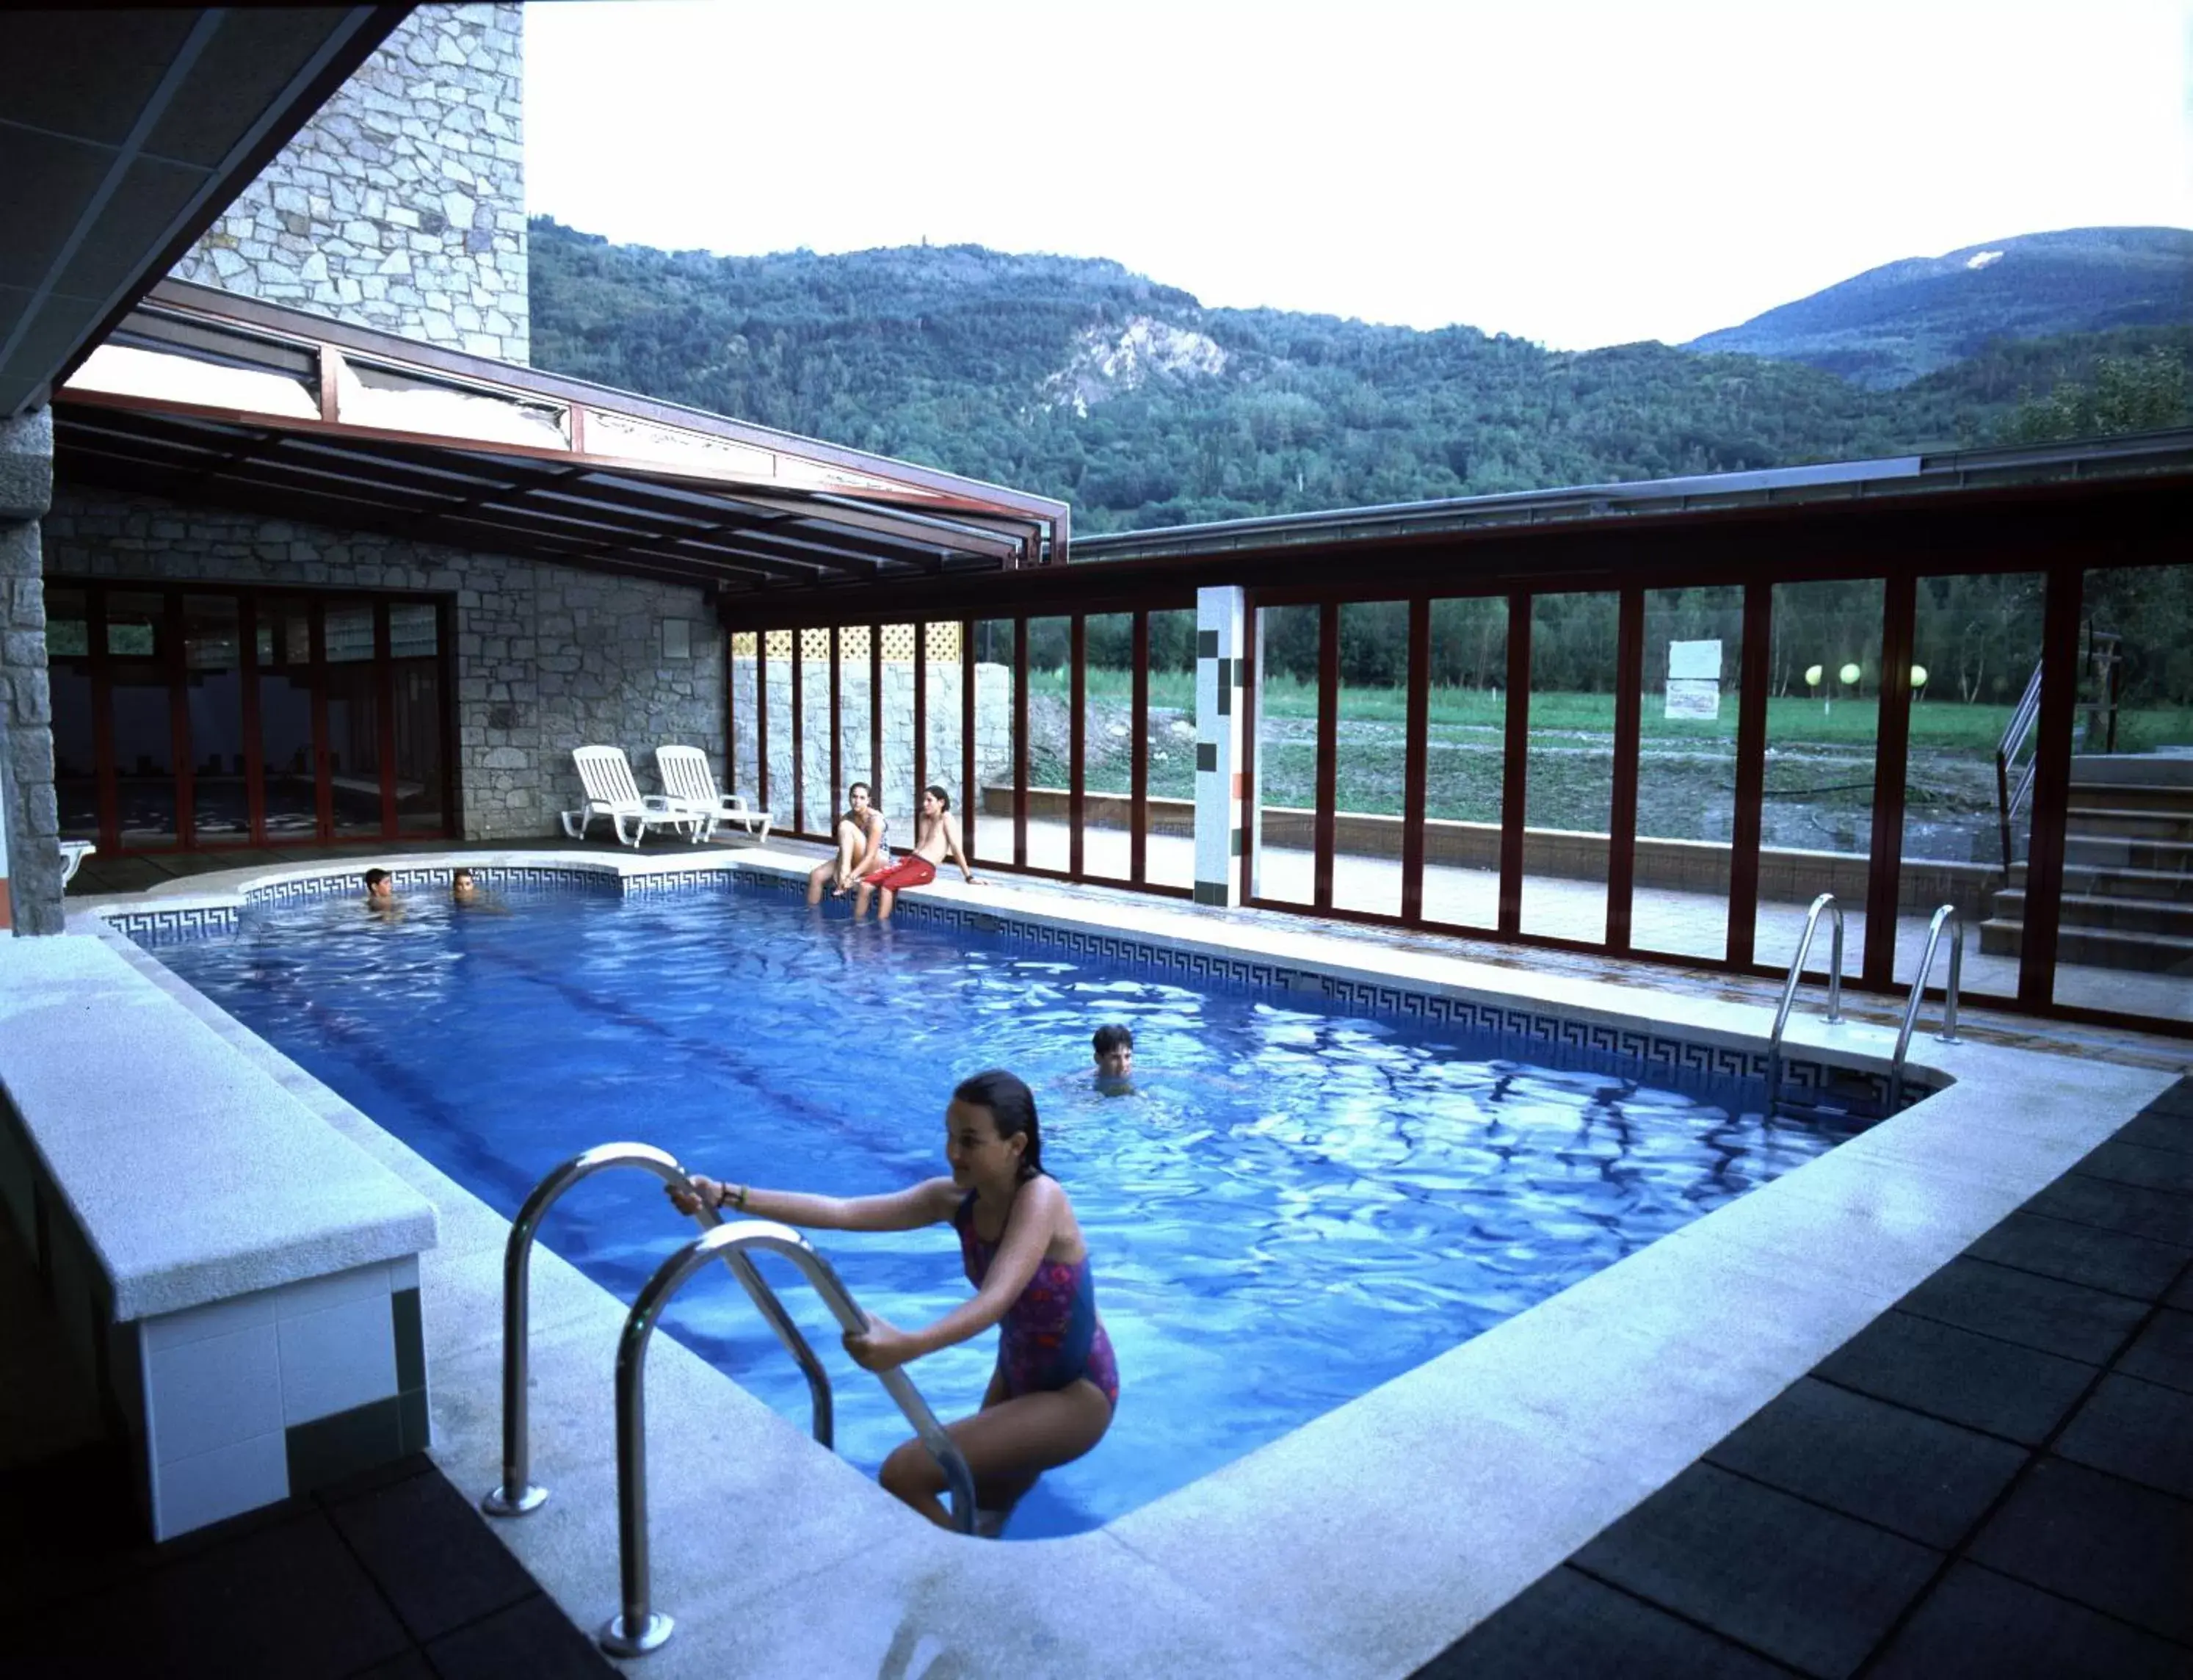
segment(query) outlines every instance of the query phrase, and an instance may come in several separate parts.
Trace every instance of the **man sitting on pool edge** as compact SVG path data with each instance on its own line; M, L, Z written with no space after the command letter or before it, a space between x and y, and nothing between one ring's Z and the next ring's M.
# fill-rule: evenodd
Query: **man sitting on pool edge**
M890 920L897 892L933 882L938 865L948 858L961 869L967 884L976 884L976 877L962 849L957 823L949 811L949 797L942 787L931 784L922 797L913 850L897 863L861 877L852 917L857 922L865 914L872 891L879 895L878 921Z

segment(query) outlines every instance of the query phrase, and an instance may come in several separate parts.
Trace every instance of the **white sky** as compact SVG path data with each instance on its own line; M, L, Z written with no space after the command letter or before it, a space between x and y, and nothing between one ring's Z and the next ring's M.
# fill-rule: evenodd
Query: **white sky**
M2093 225L2193 225L2193 0L1795 4L1449 3L1237 4L1193 0L992 4L969 0L616 0L527 8L527 159L529 208L617 242L735 254L953 243L1113 259L1214 306L1274 306L1428 328L1457 322L1571 349L1650 338L1681 342L1883 263L2026 232Z

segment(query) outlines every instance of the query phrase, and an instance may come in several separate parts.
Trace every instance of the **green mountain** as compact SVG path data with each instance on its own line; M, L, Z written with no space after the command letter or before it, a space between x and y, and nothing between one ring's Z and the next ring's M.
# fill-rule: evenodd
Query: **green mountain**
M2016 237L1930 258L1910 259L1885 265L1732 327L1704 335L1685 347L1698 351L1734 353L1806 364L1876 389L1897 387L1979 353L1993 341L2034 339L2131 328L2193 324L2193 231L2164 227L2078 229Z
M1987 442L2007 432L2019 400L2157 346L2174 370L2193 354L2193 327L2133 328L1996 350L1893 391L1872 390L1795 362L1641 344L1568 353L1461 326L1430 332L1271 310L1205 309L1194 296L1101 261L1004 255L973 246L736 257L616 245L539 217L531 230L532 347L536 365L836 442L1068 498L1084 532L1894 454Z

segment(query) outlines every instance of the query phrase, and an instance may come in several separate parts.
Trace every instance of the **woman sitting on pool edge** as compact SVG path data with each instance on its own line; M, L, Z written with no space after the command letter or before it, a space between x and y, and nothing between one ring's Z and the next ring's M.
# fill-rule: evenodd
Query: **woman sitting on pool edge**
M704 1201L712 1207L811 1229L885 1232L948 1222L956 1228L974 1299L922 1330L903 1331L872 1315L868 1331L845 1334L846 1351L863 1368L881 1373L1000 1325L999 1358L978 1413L948 1426L975 1479L983 1532L993 1534L1043 1471L1086 1454L1108 1430L1119 1390L1115 1359L1096 1308L1086 1245L1065 1191L1042 1166L1039 1121L1030 1088L1011 1072L991 1069L961 1081L946 1109L946 1155L952 1173L890 1195L844 1198L769 1190L694 1176L691 1194L667 1186L672 1202L690 1215ZM900 1444L881 1466L880 1485L938 1525L949 1527L944 1470L916 1438Z

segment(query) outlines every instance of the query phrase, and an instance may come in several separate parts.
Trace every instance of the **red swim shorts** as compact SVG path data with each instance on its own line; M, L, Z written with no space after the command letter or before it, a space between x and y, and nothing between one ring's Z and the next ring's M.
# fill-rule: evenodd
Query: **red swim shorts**
M865 884L876 888L897 892L928 885L936 879L936 868L927 860L917 856L908 856L890 867L874 871L863 877Z

